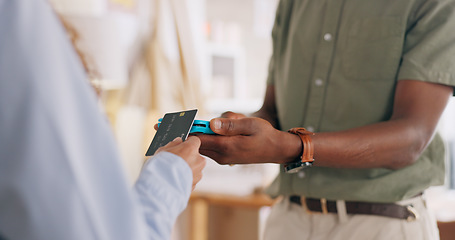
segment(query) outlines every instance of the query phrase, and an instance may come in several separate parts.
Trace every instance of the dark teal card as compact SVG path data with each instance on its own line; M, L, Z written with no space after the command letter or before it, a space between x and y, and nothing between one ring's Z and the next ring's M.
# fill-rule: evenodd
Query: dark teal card
M162 120L156 133L147 151L146 156L150 156L154 154L158 148L163 146L172 141L177 137L181 137L184 141L187 137L191 128L197 112L197 108L193 110L184 111L182 112L166 113Z

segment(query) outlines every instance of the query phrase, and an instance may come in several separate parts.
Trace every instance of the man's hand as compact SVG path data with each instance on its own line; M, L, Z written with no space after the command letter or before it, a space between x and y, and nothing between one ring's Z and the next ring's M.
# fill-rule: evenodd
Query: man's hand
M266 120L259 118L249 118L239 114L229 112L222 115L227 118L216 118L211 120L210 124L211 130L220 135L198 135L201 141L200 153L209 157L221 164L235 164L258 163L283 163L292 161L299 156L302 150L301 142L298 136L290 133L280 131L276 129Z
M202 179L202 171L206 164L206 159L199 154L199 148L201 145L201 141L196 137L190 137L183 143L181 138L177 138L173 140L173 141L162 147L157 150L157 153L163 151L169 152L177 155L184 159L187 162L191 169L193 174L193 190L198 182Z

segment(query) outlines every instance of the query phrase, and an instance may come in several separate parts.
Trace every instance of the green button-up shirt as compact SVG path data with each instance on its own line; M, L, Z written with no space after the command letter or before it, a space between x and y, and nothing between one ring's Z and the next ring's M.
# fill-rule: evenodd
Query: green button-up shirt
M391 117L394 92L397 81L404 79L417 80L455 86L455 1L448 0L282 0L278 7L276 20L273 32L273 55L270 62L268 83L275 86L275 94L280 124L283 130L300 126L316 132L338 131L385 121ZM319 198L382 202L395 202L415 195L432 185L442 184L444 179L444 147L440 136L436 135L420 158L412 165L399 170L381 169L344 169L317 167L305 169L303 174L287 174L282 171L267 191L273 195L290 195L294 194Z

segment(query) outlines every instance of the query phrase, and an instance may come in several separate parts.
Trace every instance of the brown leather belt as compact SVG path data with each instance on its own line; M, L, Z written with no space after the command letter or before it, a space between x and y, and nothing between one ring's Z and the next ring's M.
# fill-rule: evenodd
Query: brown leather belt
M389 203L377 203L361 202L345 201L346 209L347 214L363 214L381 216L402 219L406 220L411 221L418 219L418 214L412 205L402 206L397 204ZM303 198L305 202L306 208L310 211L314 212L329 213L337 213L336 201L332 201L323 199ZM302 205L302 198L299 196L291 196L290 201L299 205Z

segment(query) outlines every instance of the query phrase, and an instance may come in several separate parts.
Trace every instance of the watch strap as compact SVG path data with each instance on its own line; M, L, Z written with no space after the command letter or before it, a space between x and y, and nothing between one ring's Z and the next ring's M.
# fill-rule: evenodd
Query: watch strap
M302 154L300 157L300 161L303 163L312 163L314 160L313 156L314 154L314 146L312 141L311 136L315 135L315 133L308 131L304 128L299 127L297 128L291 128L288 132L295 134L299 136L302 142Z

